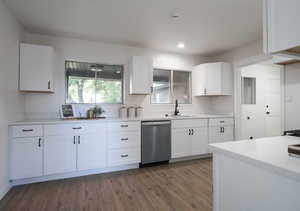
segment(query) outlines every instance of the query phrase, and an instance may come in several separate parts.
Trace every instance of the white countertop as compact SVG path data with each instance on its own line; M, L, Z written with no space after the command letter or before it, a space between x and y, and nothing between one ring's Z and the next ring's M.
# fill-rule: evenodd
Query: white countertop
M74 120L50 119L29 120L14 122L13 122L8 125L12 126L21 125L44 124L52 124L73 123L91 123L104 122L125 121L141 121L162 120L170 120L191 119L199 119L204 118L202 119L219 118L233 118L233 115L215 115L201 114L201 115L181 116L171 116L167 117L161 116L147 116L140 118L112 118L98 119L88 120L84 119L80 120Z
M251 163L272 171L278 173L288 176L300 181L300 158L292 157L288 155L288 145L300 144L300 138L296 137L286 136L279 136L281 137L260 138L262 139L238 141L222 143L210 144L210 149L215 153L222 153L225 155Z

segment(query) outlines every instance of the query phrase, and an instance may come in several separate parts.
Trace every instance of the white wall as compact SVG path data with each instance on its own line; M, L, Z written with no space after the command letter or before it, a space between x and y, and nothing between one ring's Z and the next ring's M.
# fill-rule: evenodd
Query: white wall
M125 70L125 78L128 78L127 71L127 66L130 56L137 55L153 56L155 67L175 69L191 71L193 66L209 60L209 58L200 58L196 56L173 54L152 50L140 48L122 46L102 43L82 40L26 33L24 34L23 41L25 42L39 44L46 44L54 46L56 58L56 66L54 76L54 80L55 94L26 94L25 99L25 112L27 118L57 118L59 106L65 102L65 80L64 73L65 69L64 64L65 60L71 60L87 62L93 62L119 64L124 64ZM131 96L126 94L126 99L125 103L129 105L139 105L143 106L145 115L161 114L173 111L175 105L156 105L150 104L150 96ZM182 112L191 113L210 113L210 98L193 98L193 103L190 105L181 105ZM106 106L104 109L112 116L117 115L118 106ZM126 93L128 93L128 80L125 84Z
M300 65L299 63L297 64L287 65L285 69L285 122L286 128L287 130L296 129L300 129Z
M21 33L21 29L19 25L3 3L4 2L0 1L0 118L0 187L0 200L4 193L8 190L9 186L9 178L8 171L9 173L8 162L8 123L11 121L15 121L23 119L24 105L24 98L17 92L18 86L18 70L19 50L18 46L19 42L19 38Z

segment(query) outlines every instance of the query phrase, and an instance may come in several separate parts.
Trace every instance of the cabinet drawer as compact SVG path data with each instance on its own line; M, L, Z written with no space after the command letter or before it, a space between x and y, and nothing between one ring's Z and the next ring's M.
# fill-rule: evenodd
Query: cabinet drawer
M42 125L27 125L23 126L13 126L12 129L12 137L16 138L19 137L32 137L43 136L43 129Z
M135 131L140 131L141 129L141 125L140 121L125 121L123 122L113 122L108 124L108 130L111 131L118 132Z
M132 148L140 148L141 144L141 136L140 132L130 132L124 133L124 132L122 133L117 133L113 134L109 137L108 144L109 148L111 149L115 149Z
M90 123L92 124L64 124L46 125L44 126L44 130L45 136L58 135L75 135L80 134L105 132L106 124L104 123L96 124Z
M134 148L136 149L121 149L109 150L108 155L108 165L111 166L115 166L128 164L132 164L139 163L141 160L141 152L139 148Z
M184 119L182 120L172 120L172 128L195 128L204 127L208 127L208 119Z
M234 125L234 121L233 118L217 118L215 119L210 119L209 122L209 126L221 126L230 125Z

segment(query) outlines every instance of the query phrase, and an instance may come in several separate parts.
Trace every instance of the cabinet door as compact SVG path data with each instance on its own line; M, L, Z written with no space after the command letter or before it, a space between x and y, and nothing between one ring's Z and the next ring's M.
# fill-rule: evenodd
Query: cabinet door
M130 94L151 94L151 90L153 78L153 63L150 58L139 56L135 56L131 59L130 64Z
M53 92L53 82L52 78L53 60L53 48L49 46L35 45L22 43L20 46L20 80L19 87L21 91Z
M208 65L205 71L206 71L206 75L205 73L206 79L206 91L205 89L206 95L221 95L221 79L222 63L212 63Z
M220 142L221 138L221 134L222 128L221 126L212 126L210 127L209 128L209 143L216 143Z
M172 158L178 158L188 156L192 155L191 154L191 135L189 135L189 129L185 129L173 129L172 132Z
M206 95L206 72L204 66L206 65L200 65L195 68L196 69L192 72L192 76L193 96L201 96Z
M47 136L45 137L44 148L44 171L45 175L60 173L64 173L69 172L76 171L76 141L75 136L71 136L69 135L67 136Z
M37 177L43 175L43 146L42 139L38 137L31 138L17 138L12 140L11 153L11 178L12 180L28 178Z
M233 141L234 137L234 131L233 126L224 126L221 133L220 134L220 142L224 142Z
M300 46L300 33L299 24L300 12L299 14L300 6L300 0L265 0L264 18L265 18L264 24L265 40L265 46L268 53L274 53L294 48ZM296 50L299 51L299 49Z
M208 153L208 128L204 127L202 128L193 128L192 130L192 134L191 139L192 137L192 148L191 146L192 151L192 155L199 155Z
M77 170L84 170L101 168L106 167L106 139L105 134L92 133L92 134L81 135L77 137L77 141L78 145L77 150L78 150L77 157L78 155L77 164Z

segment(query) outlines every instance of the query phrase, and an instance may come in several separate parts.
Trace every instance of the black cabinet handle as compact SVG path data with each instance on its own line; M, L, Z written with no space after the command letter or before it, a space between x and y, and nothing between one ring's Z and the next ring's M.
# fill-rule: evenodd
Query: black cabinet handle
M71 129L76 130L82 129L82 127L74 127Z
M80 141L80 136L78 136L78 144L82 143Z
M123 158L128 157L128 154L124 154L120 156Z
M74 135L73 140L73 144L76 144L76 137Z
M38 147L41 147L41 138L39 138L38 143Z
M121 141L128 141L128 138L121 138Z
M192 133L191 135L194 135L194 129L191 129Z
M191 135L191 130L189 128L189 135Z
M26 132L32 132L34 130L32 129L24 129L21 131Z
M51 89L51 81L49 79L48 84L48 89Z
M122 125L119 127L125 128L126 127L127 129L128 125Z

